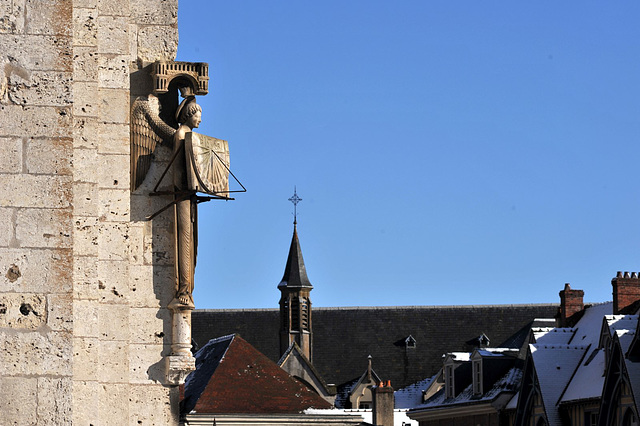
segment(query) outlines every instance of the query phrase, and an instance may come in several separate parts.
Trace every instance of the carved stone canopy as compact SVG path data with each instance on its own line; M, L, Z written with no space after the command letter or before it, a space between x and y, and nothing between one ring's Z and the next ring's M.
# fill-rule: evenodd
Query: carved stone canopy
M208 91L209 78L208 73L208 63L203 63L172 61L158 61L153 64L151 73L153 81L153 91L156 95L168 92L171 81L176 78L180 78L184 81L188 81L190 86L185 87L186 91L182 93L183 97L195 95L206 95Z

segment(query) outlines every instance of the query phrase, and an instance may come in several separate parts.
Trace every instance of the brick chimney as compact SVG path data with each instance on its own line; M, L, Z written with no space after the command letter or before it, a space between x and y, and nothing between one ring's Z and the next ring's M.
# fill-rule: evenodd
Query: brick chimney
M373 397L373 424L377 426L394 426L394 410L395 406L394 395L394 390L391 386L390 380L385 384L382 382L377 386L372 389Z
M572 290L569 283L566 283L563 290L559 292L560 300L560 327L569 327L575 324L575 323L579 317L578 313L582 312L584 308L583 298L584 294L584 290Z
M637 272L633 272L631 273L618 271L616 277L612 279L613 295L613 314L629 314L637 308L637 302L640 301L640 279Z

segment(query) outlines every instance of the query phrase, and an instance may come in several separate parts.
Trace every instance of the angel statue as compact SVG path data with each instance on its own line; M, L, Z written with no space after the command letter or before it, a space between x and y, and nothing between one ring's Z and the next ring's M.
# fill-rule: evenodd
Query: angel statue
M226 141L195 133L193 129L198 128L201 122L202 110L191 91L181 88L184 98L175 111L175 120L178 124L177 130L161 118L158 98L152 95L136 99L132 107L132 190L140 186L151 166L152 155L158 143L171 145L173 149L172 159L153 190L152 195L173 195L173 200L165 208L154 214L151 218L172 206L174 207L174 227L176 251L176 296L171 304L193 309L194 272L196 263L197 243L197 203L215 198L227 199L228 186L229 158L228 145ZM173 177L172 191L156 191L159 185L170 167ZM203 192L211 196L207 197L199 196L197 192Z

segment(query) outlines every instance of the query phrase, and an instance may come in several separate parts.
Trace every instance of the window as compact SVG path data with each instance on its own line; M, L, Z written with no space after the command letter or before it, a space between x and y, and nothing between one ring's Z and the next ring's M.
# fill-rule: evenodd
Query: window
M638 426L638 423L637 418L635 414L631 408L627 408L624 415L622 423L622 426Z
M585 413L585 426L597 426L598 422L598 412L596 411L588 411L586 412Z
M416 348L416 341L414 337L410 335L405 339L405 348L408 349L412 349Z
M446 398L455 398L454 379L454 370L453 365L445 365L445 390Z
M472 365L473 369L473 393L475 396L483 394L482 393L482 360L478 359L473 361Z

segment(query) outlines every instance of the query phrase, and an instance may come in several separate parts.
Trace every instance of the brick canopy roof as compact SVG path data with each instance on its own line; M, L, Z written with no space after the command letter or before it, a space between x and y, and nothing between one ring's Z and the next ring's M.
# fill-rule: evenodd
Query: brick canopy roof
M239 336L229 335L209 341L196 355L196 370L187 379L184 390L184 399L181 405L181 413L186 414L191 412L220 414L229 413L260 414L274 414L300 413L309 408L331 408L330 404L321 397L294 379L276 364Z

